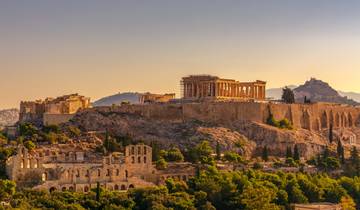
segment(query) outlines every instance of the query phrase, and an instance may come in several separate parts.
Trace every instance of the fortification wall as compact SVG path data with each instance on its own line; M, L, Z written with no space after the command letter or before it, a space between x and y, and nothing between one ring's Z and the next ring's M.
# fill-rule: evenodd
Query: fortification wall
M74 114L51 114L45 113L43 116L43 124L46 125L57 125L68 122L71 119L76 115Z
M134 105L126 105L110 107L97 107L92 109L103 112L112 112L136 114L140 115L146 118L161 120L178 121L198 120L211 123L215 123L230 124L234 121L239 120L247 120L261 123L265 123L271 112L277 120L288 118L295 128L301 128L309 130L319 130L329 128L332 123L334 128L341 127L352 127L360 124L360 107L321 103L311 104L287 104L267 103L245 102L210 102L207 103L164 104Z

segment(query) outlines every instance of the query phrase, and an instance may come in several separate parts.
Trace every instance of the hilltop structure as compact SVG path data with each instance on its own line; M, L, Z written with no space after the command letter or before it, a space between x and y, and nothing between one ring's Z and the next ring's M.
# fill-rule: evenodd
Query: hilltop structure
M155 94L147 92L139 95L139 102L140 104L151 103L163 103L170 102L170 101L175 99L175 93L159 94Z
M27 101L22 101L20 104L20 109L19 120L21 123L26 122L32 122L38 124L42 124L46 125L63 123L69 121L74 115L78 111L82 109L90 108L90 98L76 94L71 94L55 98L46 98L45 100Z
M168 168L164 170L157 170L152 162L152 148L143 144L126 146L124 153L115 152L108 155L100 155L87 148L85 145L69 145L43 146L30 151L21 145L18 149L17 154L8 159L6 165L6 170L10 179L16 181L19 187L32 187L36 189L71 191L86 192L100 184L100 186L109 190L127 190L130 188L153 186L157 184L162 184L168 178L178 179L186 181L195 174L195 168L189 163L177 163L169 164Z
M254 101L258 101L265 100L266 97L265 92L266 86L266 82L258 80L254 82L239 82L235 80L231 79L222 79L216 76L206 75L192 75L187 77L183 77L181 83L183 98L184 100L199 101L206 101L227 100Z

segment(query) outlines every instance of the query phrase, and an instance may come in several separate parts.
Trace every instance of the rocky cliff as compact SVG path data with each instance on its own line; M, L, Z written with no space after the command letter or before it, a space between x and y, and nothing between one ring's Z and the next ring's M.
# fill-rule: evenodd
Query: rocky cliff
M12 125L16 123L19 119L19 110L17 109L7 109L5 110L0 110L0 127L5 126Z
M178 146L183 150L192 147L203 140L208 140L214 147L218 141L224 150L238 150L234 145L239 142L244 146L242 150L248 157L260 154L264 146L268 147L272 155L284 156L287 146L299 145L300 151L304 157L311 157L324 149L327 144L331 148L336 148L336 140L330 145L328 139L328 130L316 131L312 131L300 128L292 130L279 129L259 122L240 120L235 120L230 123L215 122L209 123L208 121L198 120L176 121L167 119L153 118L147 118L138 113L113 112L111 111L105 112L100 109L92 109L78 113L70 123L85 131L103 131L107 130L114 135L122 136L125 135L130 135L136 140L143 140L148 143L152 141L159 141L164 148L173 144ZM334 131L336 139L342 139L345 147L350 148L351 146L349 139L352 135L356 139L360 139L360 135L359 128L353 127L349 128L338 128Z

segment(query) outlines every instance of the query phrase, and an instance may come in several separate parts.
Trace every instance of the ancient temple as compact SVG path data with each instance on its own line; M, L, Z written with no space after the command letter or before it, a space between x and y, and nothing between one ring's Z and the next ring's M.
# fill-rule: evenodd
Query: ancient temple
M258 80L254 82L239 82L235 80L229 79L223 79L216 76L206 75L192 75L187 77L182 78L181 84L182 88L183 99L186 100L241 100L245 101L254 100L265 100L266 95L265 94L266 82Z

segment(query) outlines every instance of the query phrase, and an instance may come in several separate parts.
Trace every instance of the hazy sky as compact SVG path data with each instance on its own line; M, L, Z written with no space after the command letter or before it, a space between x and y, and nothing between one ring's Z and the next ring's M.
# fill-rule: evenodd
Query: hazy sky
M18 107L20 100L31 100L77 92L95 99L123 91L179 92L180 77L190 74L212 74L241 81L264 80L268 82L268 87L279 87L288 84L299 84L313 76L326 81L337 89L360 92L360 0L347 0L228 0L103 0L0 0L0 108Z

